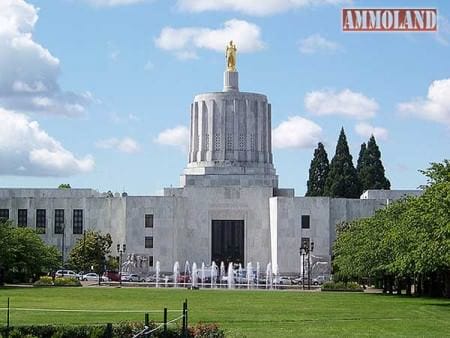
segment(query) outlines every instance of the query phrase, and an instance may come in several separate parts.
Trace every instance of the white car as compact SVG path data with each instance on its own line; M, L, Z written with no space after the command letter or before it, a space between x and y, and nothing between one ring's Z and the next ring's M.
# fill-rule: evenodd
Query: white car
M96 273L87 273L82 276L82 280L85 281L98 281L99 279L99 275ZM103 282L105 282L109 281L109 278L105 276L101 276L101 281Z
M135 274L122 274L121 279L121 281L126 282L140 282L144 280L139 276L140 275Z
M75 271L69 270L58 270L55 275L55 277L61 277L72 278L79 279L79 275L74 272Z

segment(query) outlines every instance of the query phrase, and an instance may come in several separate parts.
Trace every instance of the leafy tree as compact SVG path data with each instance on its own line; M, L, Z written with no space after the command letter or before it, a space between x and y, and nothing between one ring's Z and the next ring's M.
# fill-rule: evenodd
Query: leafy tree
M325 195L332 197L355 198L359 198L359 185L356 170L353 164L344 130L342 127L337 144L335 154L330 165L330 170L325 185Z
M422 172L426 174L430 183L421 197L411 197L391 203L385 208L379 210L371 217L350 222L338 227L337 239L333 249L334 257L333 264L337 277L348 280L366 277L381 281L386 291L392 291L395 283L398 290L406 289L407 293L411 293L411 285L415 284L415 293L450 297L450 175L450 163L447 159L442 163L433 163L430 168Z
M427 177L427 185L422 187L426 187L436 183L449 182L450 180L450 160L446 159L441 163L437 163L433 162L431 163L431 167L426 170L418 170Z
M314 156L311 162L309 173L309 179L307 183L307 189L306 196L324 196L325 190L325 184L329 171L329 162L326 151L322 143L319 142L317 147L314 152Z
M78 240L73 247L69 255L68 264L71 268L81 271L89 271L93 266L93 271L101 274L104 270L112 243L111 234L103 234L92 230L88 230L83 235L83 237Z
M374 137L372 134L365 148L365 144L361 145L357 167L358 178L360 183L360 192L371 189L390 189L390 182L385 176L385 170L381 160L381 153Z
M60 253L56 247L46 245L37 233L32 228L22 228L14 227L10 221L0 221L0 269L4 272L0 273L1 279L3 278L8 281L26 281L37 278L40 274L49 272L55 269L60 263ZM4 281L0 280L0 283Z
M60 184L58 187L58 189L71 189L71 185L69 184Z

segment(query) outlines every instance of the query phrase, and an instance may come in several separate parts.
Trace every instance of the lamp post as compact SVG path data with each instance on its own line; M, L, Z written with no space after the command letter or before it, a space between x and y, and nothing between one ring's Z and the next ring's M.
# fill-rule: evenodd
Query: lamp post
M305 265L305 258L306 250L302 242L302 244L299 250L300 255L301 259L301 267L300 271L301 277L302 289L304 289L304 283Z
M119 254L119 281L120 285L122 285L122 281L121 276L122 278L122 253L123 255L126 251L126 244L117 244L117 251Z
M304 290L305 260L305 256L307 257L308 269L308 290L310 290L311 282L311 252L313 252L314 248L314 242L310 242L309 240L305 239L303 239L302 244L299 251L302 258L302 287Z

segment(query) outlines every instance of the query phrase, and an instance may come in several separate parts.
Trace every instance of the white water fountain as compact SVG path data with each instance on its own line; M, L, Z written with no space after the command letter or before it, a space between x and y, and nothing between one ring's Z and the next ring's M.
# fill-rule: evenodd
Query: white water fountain
M174 264L173 269L173 279L174 287L177 287L177 283L179 274L179 263L177 260Z
M250 288L253 283L253 270L252 263L250 262L248 262L247 265L246 278L247 276L247 289L251 289Z
M190 265L189 261L187 261L185 262L184 273L184 286L186 286L186 280L187 276L190 276L191 274Z
M220 265L220 281L221 285L223 280L224 280L225 272L225 265L223 261L222 261Z
M272 265L270 262L267 264L266 273L266 288L268 288L272 289L273 285L272 270Z
M194 262L192 265L191 283L193 289L198 287L198 273L197 264Z
M259 286L260 270L260 264L258 261L256 264L256 287L258 290Z
M159 283L160 271L160 263L158 260L156 263L155 273L156 281L156 287L159 287Z
M238 283L239 285L242 284L243 274L243 269L241 263L239 263L238 268Z
M211 288L215 288L216 287L217 271L217 266L215 262L213 261L212 260L211 269Z
M234 287L234 276L233 263L230 262L228 266L228 273L227 280L228 288L231 289Z

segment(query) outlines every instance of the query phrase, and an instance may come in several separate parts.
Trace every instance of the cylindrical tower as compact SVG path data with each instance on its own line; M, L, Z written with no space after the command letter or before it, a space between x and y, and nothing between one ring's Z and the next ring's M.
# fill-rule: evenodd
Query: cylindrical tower
M259 185L277 187L277 177L272 162L271 123L271 106L265 95L254 93L240 92L238 86L238 72L229 68L224 73L224 86L222 92L215 92L196 95L191 106L190 140L188 165L182 177L182 185Z

